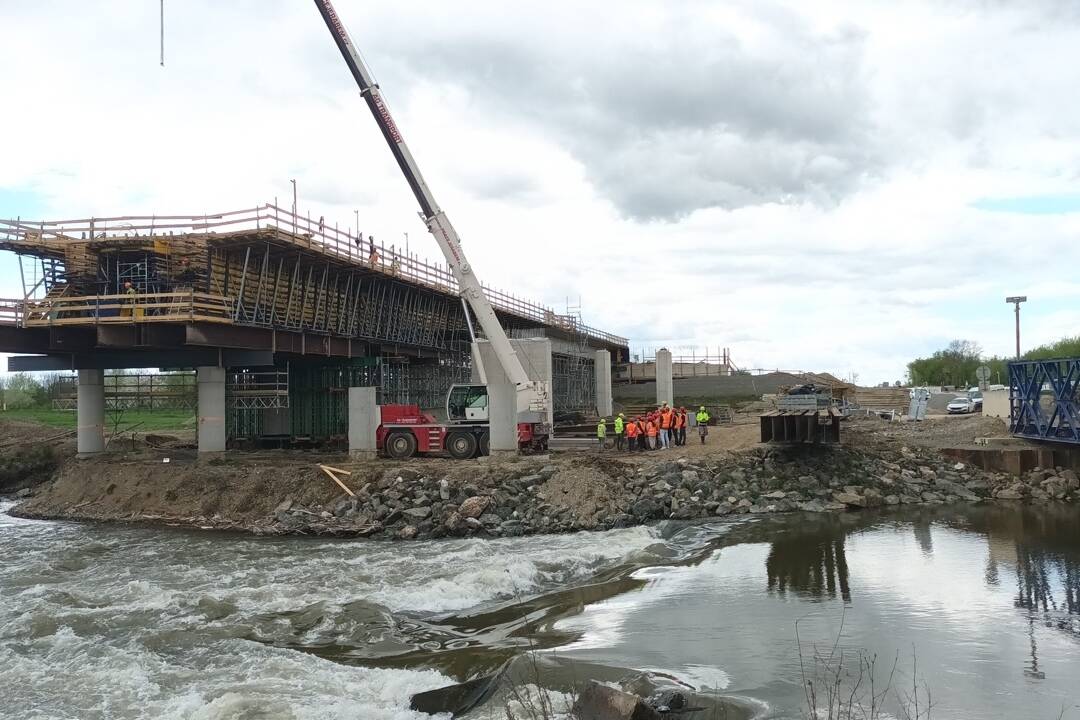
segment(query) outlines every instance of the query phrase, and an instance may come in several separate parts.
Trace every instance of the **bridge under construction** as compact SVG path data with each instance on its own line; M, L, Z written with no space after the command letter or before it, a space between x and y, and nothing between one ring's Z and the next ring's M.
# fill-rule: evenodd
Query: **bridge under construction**
M10 353L9 371L76 370L79 376L80 429L97 410L104 370L127 368L199 368L199 449L220 450L230 442L269 440L323 442L343 438L348 428L348 387L376 387L380 404L405 403L439 409L451 384L469 381L473 368L470 321L449 268L374 242L369 238L268 204L250 209L196 216L129 216L48 222L0 221L0 249L16 254L22 283L22 296L0 301L0 351ZM627 339L585 325L579 315L566 314L494 288L483 288L508 336L517 340L544 339L550 346L550 363L544 371L553 388L554 414L610 411L611 363L628 361Z

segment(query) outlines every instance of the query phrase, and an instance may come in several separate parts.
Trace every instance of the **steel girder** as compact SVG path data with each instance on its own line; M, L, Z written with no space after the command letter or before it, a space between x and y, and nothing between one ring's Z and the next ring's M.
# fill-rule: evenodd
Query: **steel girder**
M1013 435L1033 439L1080 444L1080 358L1013 362L1008 364L1010 383L1010 430Z

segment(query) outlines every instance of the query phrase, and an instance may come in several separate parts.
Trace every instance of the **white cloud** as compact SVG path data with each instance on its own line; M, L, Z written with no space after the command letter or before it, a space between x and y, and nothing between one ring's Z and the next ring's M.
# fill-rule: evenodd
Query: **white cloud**
M1056 3L748 2L549 3L527 7L472 0L449 4L411 0L386 5L339 0L338 10L371 63L436 196L458 225L470 258L486 282L559 308L580 296L588 323L631 337L632 347L727 345L742 365L860 372L862 380L897 380L907 360L959 336L979 341L991 352L1011 353L1011 318L1003 296L1028 291L1025 337L1034 343L1077 332L1079 286L1070 269L1080 265L1080 217L987 213L970 207L979 198L1080 192L1080 67L1073 62L1080 39L1080 20ZM390 243L409 237L412 250L436 259L437 248L424 234L412 199L314 8L304 2L166 3L166 67L158 67L156 3L51 1L5 8L5 41L0 46L0 93L6 100L0 187L35 191L51 216L212 212L274 200L291 204L290 178L298 178L302 210L351 227L358 209L362 230Z

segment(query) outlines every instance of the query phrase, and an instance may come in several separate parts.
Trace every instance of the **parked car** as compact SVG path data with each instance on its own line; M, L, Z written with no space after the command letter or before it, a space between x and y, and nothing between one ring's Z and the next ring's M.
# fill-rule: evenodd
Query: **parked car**
M958 397L950 401L946 409L949 414L967 414L976 412L981 406L981 400L977 403L976 401L966 397Z

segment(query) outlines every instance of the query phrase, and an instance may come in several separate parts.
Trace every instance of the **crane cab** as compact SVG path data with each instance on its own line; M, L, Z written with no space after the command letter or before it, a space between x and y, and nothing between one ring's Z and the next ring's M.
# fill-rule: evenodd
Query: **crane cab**
M454 424L486 424L489 420L489 412L488 391L486 385L452 385L448 393L446 408L448 422Z

